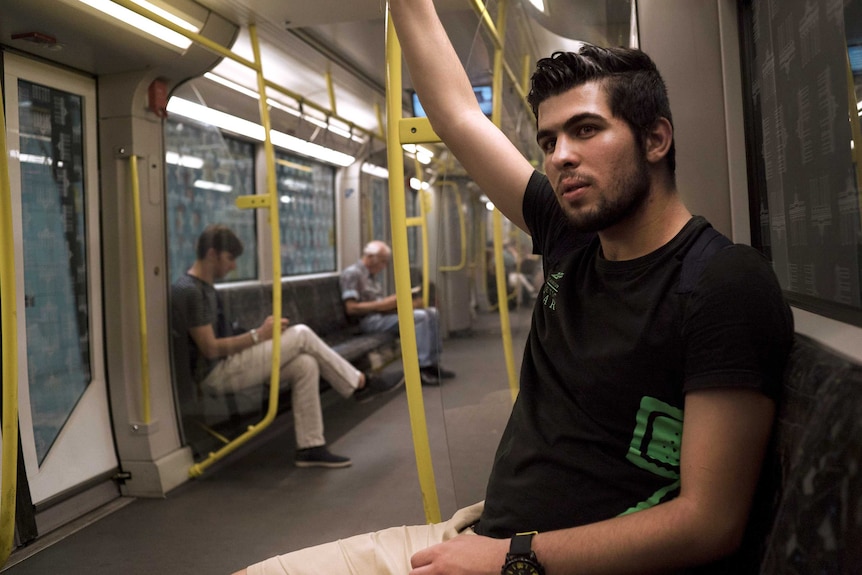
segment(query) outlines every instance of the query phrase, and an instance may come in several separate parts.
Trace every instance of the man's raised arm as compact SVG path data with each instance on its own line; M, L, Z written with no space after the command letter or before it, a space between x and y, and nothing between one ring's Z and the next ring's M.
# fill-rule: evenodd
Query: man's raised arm
M530 164L504 134L498 130L480 109L468 77L438 17L432 0L390 0L390 9L393 20L414 87L435 131L464 167L471 177L507 218L526 231L522 210L523 194L533 170Z

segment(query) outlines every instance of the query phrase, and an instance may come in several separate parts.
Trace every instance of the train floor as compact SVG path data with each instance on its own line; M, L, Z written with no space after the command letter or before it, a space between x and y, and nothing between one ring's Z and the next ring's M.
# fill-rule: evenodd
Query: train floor
M328 445L333 452L350 456L354 465L343 469L298 469L291 463L294 451L292 417L284 413L264 433L206 471L204 475L173 490L163 499L123 498L13 554L2 572L12 575L191 574L227 574L268 557L331 540L396 525L424 523L426 519L416 465L406 394L403 389L360 405L329 392L324 393L324 415ZM512 405L497 314L479 314L469 332L451 336L444 343L443 365L458 374L438 387L422 387L440 513L445 519L459 507L481 500L496 446ZM529 323L529 308L519 308L510 313L514 363L518 370Z

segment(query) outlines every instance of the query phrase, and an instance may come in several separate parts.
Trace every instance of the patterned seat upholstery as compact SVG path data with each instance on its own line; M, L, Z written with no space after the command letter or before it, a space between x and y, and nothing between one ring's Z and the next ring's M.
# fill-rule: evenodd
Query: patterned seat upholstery
M395 340L395 336L391 334L364 334L347 318L342 300L338 276L334 275L292 280L284 280L282 284L282 315L289 318L292 324L306 324L346 359L353 362L357 361L367 354ZM220 290L226 316L231 319L237 328L246 329L259 325L272 311L272 286L263 284L237 284Z
M335 276L294 281L285 284L283 292L283 309L291 312L286 314L294 322L304 323L310 327L341 355L350 361L357 361L365 355L395 340L395 335L386 333L363 334L359 331L358 326L348 319L341 296L339 278Z
M797 334L785 376L782 403L778 416L775 436L782 488L777 500L777 508L760 570L761 574L862 574L862 367L834 354L807 337Z

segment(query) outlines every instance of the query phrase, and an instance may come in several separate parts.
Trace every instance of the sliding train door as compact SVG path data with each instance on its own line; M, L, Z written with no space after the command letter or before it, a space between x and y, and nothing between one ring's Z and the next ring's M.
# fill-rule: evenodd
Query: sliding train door
M39 535L119 495L118 489L110 479L118 467L109 415L103 351L96 131L96 87L94 79L9 54L4 54L4 84L12 202L18 320L19 424L26 481L19 481L20 489L30 496L33 507L19 505L19 515L30 513Z

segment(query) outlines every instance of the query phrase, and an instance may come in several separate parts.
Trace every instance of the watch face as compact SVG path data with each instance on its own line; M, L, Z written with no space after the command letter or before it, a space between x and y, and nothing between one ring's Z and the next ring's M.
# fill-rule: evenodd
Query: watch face
M542 573L533 562L528 559L522 559L514 559L507 562L502 571L502 575L542 575Z

